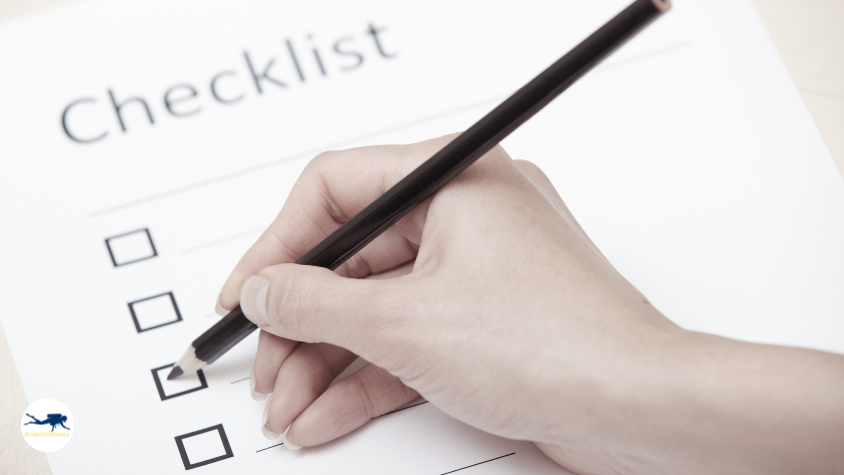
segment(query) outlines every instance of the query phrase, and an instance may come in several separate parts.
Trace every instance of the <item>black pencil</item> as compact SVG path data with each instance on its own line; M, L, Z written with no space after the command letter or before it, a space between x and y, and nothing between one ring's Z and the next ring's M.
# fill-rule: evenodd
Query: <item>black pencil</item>
M628 40L672 6L670 0L637 0L459 136L300 258L295 263L335 269L397 221L437 191L488 151ZM172 379L186 372L193 372L213 362L258 327L244 316L239 306L194 341L170 373L167 379Z

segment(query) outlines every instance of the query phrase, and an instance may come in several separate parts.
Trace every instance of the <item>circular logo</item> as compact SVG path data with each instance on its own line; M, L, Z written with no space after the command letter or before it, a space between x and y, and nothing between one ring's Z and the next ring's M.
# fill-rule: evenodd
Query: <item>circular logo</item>
M24 438L31 447L42 452L52 452L60 449L66 445L72 436L75 427L72 415L66 406L58 401L47 399L42 399L30 405L22 417L21 430Z

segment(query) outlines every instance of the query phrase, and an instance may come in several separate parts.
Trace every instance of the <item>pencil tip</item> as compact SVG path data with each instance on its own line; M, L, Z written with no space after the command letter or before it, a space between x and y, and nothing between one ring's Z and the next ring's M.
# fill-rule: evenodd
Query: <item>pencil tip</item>
M167 380L172 380L184 374L184 372L180 366L174 366L173 368L167 377Z

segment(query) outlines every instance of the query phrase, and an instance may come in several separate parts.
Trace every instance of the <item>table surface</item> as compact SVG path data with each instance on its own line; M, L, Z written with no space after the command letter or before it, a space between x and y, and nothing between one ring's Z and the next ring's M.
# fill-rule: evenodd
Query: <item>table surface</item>
M844 0L752 0L758 11L826 141L842 173L844 173L844 57L840 54L844 49ZM0 325L0 441L0 474L51 474L45 455L29 447L20 435L19 421L28 404L3 329ZM74 0L4 0L0 5L0 22L27 15L58 5L68 3Z

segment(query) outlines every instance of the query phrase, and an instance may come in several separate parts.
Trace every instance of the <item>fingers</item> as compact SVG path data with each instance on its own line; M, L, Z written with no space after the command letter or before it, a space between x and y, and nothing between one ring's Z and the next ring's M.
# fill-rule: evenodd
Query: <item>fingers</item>
M447 136L418 144L368 147L321 154L309 164L294 187L277 218L240 260L224 285L219 298L219 311L230 310L238 304L239 290L244 280L267 266L295 261L308 250L371 202L450 141L454 136ZM420 215L424 221L424 209L418 208L414 216L408 216L360 253L348 264L359 269L348 274L360 278L360 269L375 273L394 267L413 258L414 246L408 246L401 237L415 238L416 244L421 236ZM385 253L372 250L375 245L396 249ZM375 256L389 258L372 261Z
M272 392L276 382L279 370L284 362L299 344L299 342L280 337L264 331L260 331L258 346L255 359L252 366L250 376L250 384L252 397L257 401L264 400L268 393ZM384 279L393 278L408 274L413 270L413 262L409 262L388 271L366 277L366 279Z
M289 422L321 395L331 382L356 358L354 354L335 346L326 344L304 344L261 331L259 338L258 352L253 363L250 381L253 399L261 401L266 398L268 393L273 392L273 397L267 405L262 422L262 432L270 439L278 438L279 428L289 426ZM370 276L369 279L388 279L408 274L412 269L412 262L383 273ZM251 308L250 299L244 298L245 308ZM277 405L281 405L282 409L276 409Z
M394 278L409 274L413 271L414 266L415 262L410 261L387 271L382 272L377 274L372 274L366 277L366 279L375 280L380 280Z
M368 360L384 366L379 360L390 340L385 333L394 331L394 316L410 317L406 295L418 295L418 285L404 285L407 279L414 279L413 274L387 279L351 279L342 277L327 269L293 264L282 264L264 269L256 276L250 277L243 285L240 299L244 315L265 331L284 338L306 342L326 342L347 348Z
M401 407L417 398L418 393L384 370L369 363L362 369L331 387L311 404L293 421L284 438L285 444L291 447L302 446L313 446L328 442L351 432L376 417Z
M414 242L408 239L406 233L399 229L389 229L350 258L334 272L344 277L361 278L379 274L414 260L418 252L418 240Z
M355 360L356 355L341 348L327 344L303 344L262 331L260 332L258 353L254 362L250 380L253 400L263 400L268 392L273 392L273 397L267 405L262 423L262 431L267 438L277 439L281 427L290 427L290 421L322 398L330 383ZM352 431L371 418L394 409L417 397L417 393L403 385L399 379L372 365L368 365L364 369L340 383L342 389L357 381L372 387L366 394L374 401L368 404L361 404L365 401L360 394L356 405L348 405L356 413L344 425L336 427L327 435L317 431L311 438L305 438L307 445L314 445L322 442L310 442L321 439L327 441ZM368 279L387 279L409 274L412 269L412 262L380 274L372 275ZM343 397L347 389L340 393L329 391L329 399ZM298 447L285 438L284 443L292 449ZM317 422L322 418L331 417L330 413L316 417ZM318 404L317 409L324 412L325 407ZM359 389L359 385L349 386Z
M282 338L261 330L259 337L258 347L255 359L252 366L250 377L250 385L253 399L257 401L265 399L267 394L273 391L280 367L284 362L297 347L300 342Z
M337 346L321 343L322 344L300 344L281 366L272 395L266 410L267 417L262 428L265 436L274 440L292 423L295 418L320 396L337 376L358 357L354 354Z

